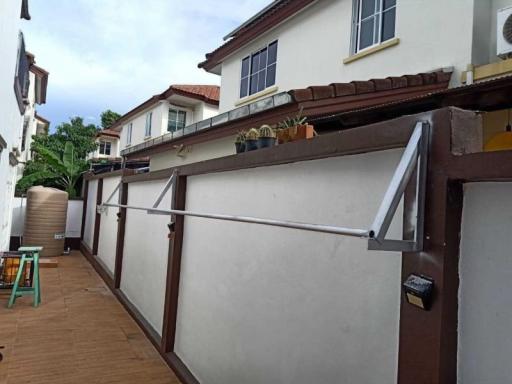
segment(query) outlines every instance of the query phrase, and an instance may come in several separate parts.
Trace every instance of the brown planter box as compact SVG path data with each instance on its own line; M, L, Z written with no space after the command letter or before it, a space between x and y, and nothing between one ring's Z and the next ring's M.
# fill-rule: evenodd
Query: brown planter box
M312 138L315 135L314 126L309 124L302 125L296 126L286 129L277 131L278 144L286 143L286 142Z

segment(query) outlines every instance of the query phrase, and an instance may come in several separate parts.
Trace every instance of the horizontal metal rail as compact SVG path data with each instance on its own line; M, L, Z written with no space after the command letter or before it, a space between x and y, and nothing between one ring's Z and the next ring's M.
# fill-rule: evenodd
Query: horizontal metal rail
M151 208L117 204L109 203L104 203L103 206L123 208L145 211L152 213L159 213L163 214L188 216L222 220L259 224L305 230L310 231L327 233L364 238L370 238L370 231L363 229L357 229L317 224L312 224L299 222L257 218L256 217L240 216L220 214L201 213L192 211L156 209Z
M429 129L426 123L418 122L413 131L399 163L390 182L370 229L349 228L329 225L307 223L301 222L260 218L247 216L208 213L174 209L172 200L170 209L163 209L157 208L171 188L173 196L175 192L177 176L176 170L163 187L152 207L145 207L117 204L110 202L119 188L119 185L109 197L106 202L98 206L98 212L102 213L106 206L144 211L149 214L170 215L172 225L175 215L196 217L228 221L241 222L311 231L369 239L368 244L370 250L416 251L421 249L423 232L423 212L424 194L426 179L426 166ZM411 177L416 169L420 172L416 184L418 194L416 202L418 206L415 240L386 240L386 235L406 187L411 180ZM418 170L418 159L421 165Z

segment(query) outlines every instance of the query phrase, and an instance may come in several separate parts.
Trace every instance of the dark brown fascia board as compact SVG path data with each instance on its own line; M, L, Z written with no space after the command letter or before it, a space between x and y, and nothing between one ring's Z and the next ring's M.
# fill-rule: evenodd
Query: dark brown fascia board
M206 60L198 64L198 67L210 71L220 63L224 58L250 42L269 30L297 13L307 6L318 0L294 0L271 15L262 19L261 21L256 23L252 26L242 31L235 37L230 40L226 43L210 53L206 54Z
M168 178L172 175L173 171L177 170L180 175L188 176L283 164L301 161L327 158L332 157L358 154L404 147L408 141L416 123L420 121L431 121L435 117L453 108L445 108L411 116L405 116L389 121L377 123L348 130L339 131L315 137L311 139L288 143L269 148L204 161L147 173L123 177L123 181L127 183L142 181L158 180Z
M0 135L0 151L1 151L6 148L7 148L7 143L1 134Z
M43 123L49 125L50 123L50 121L40 115L36 112L35 115L36 120L38 120Z

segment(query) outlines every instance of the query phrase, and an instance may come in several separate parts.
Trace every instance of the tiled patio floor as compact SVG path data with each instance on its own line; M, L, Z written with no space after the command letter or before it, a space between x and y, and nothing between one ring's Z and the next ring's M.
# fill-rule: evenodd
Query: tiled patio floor
M178 380L167 366L149 341L85 259L78 251L69 256L60 256L58 268L41 269L42 305L33 309L31 296L18 299L14 308L10 310L5 308L8 296L5 291L0 294L0 346L5 347L0 350L4 357L0 365L0 384L18 384L22 383L41 384L46 383L59 384L132 383L179 384Z

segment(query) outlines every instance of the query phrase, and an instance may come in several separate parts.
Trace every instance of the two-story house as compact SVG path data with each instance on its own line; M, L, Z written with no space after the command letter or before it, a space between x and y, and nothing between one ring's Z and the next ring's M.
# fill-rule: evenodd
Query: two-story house
M302 110L320 133L334 129L325 119L329 116L405 100L422 96L431 100L429 105L447 103L462 106L442 96L449 87L462 94L463 86L512 73L512 60L497 52L498 42L503 36L503 26L497 22L500 9L512 5L512 0L405 1L392 0L276 0L224 37L225 43L209 53L199 67L221 77L219 116L197 123L197 129L180 136L138 147L121 153L128 158L150 154L154 159L165 158L173 148L193 144L213 158L236 153L233 144L235 132L264 124L273 124ZM485 128L484 142L507 126L507 110L489 112L484 115ZM362 115L356 120L347 120L341 125L345 128L359 125ZM160 169L171 163L154 161L150 170Z
M14 197L14 193L19 152L21 141L23 121L23 114L25 113L28 96L30 80L30 65L25 50L25 44L23 35L20 31L21 19L30 20L28 5L28 0L0 1L0 121L0 251L7 250L9 246L10 231L12 215L12 204Z
M37 115L36 105L41 105L46 103L46 98L49 72L36 65L35 58L33 54L27 52L27 57L29 64L29 82L28 95L26 99L25 111L23 117L23 126L21 134L21 144L19 150L17 177L19 179L23 176L23 172L26 162L32 159L31 145L34 135L42 134L46 134L49 126L49 121Z
M150 98L124 115L113 124L109 129L120 133L119 147L122 155L141 150L157 143L166 141L183 136L198 129L197 123L217 115L219 98L219 87L214 85L171 85L167 90ZM189 146L177 146L165 156L158 158L151 157L151 163L161 163L163 167L169 166L174 163L180 163L198 161L206 156L200 150Z

